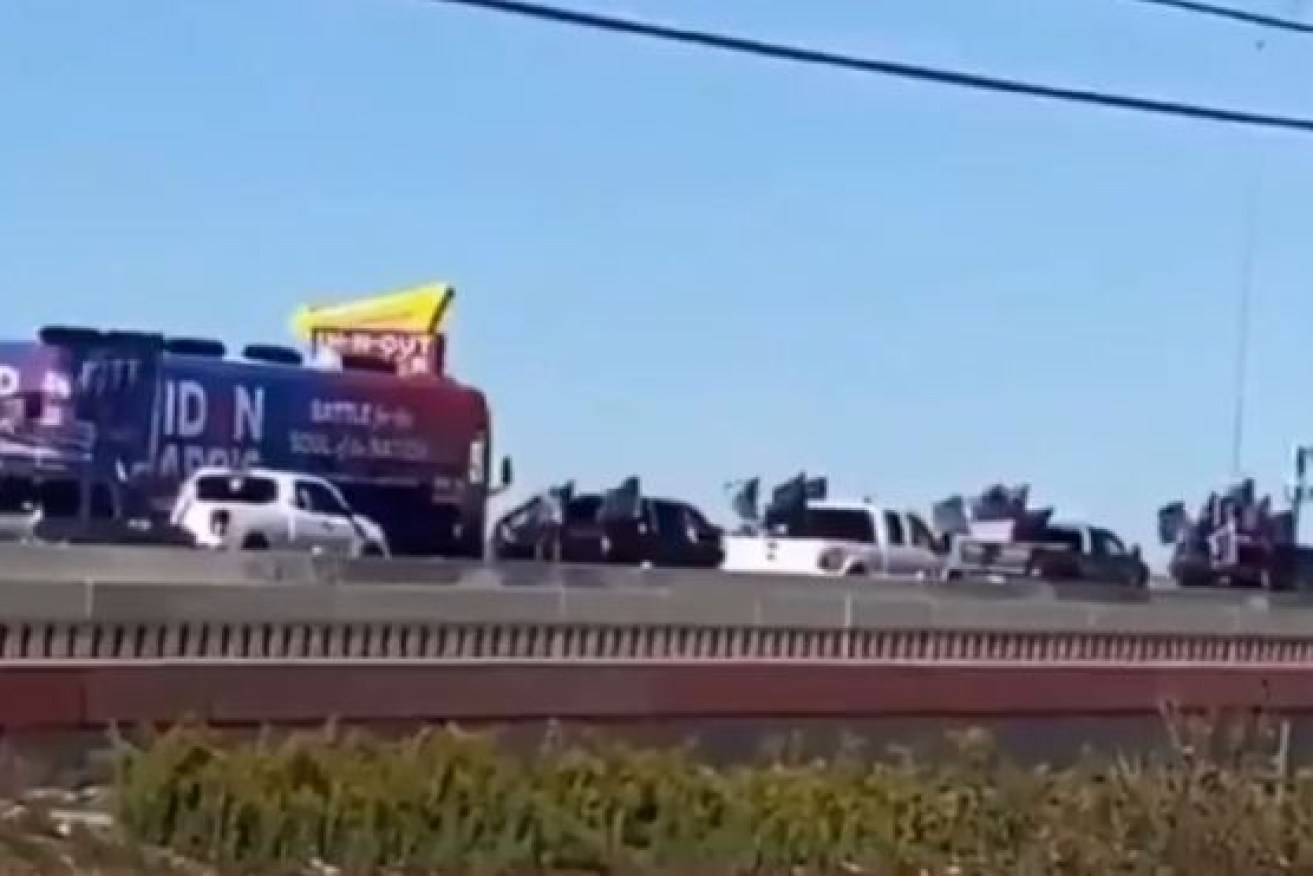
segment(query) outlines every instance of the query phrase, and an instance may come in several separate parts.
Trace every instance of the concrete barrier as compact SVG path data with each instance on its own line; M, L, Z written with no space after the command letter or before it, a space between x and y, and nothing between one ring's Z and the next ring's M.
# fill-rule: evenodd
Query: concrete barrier
M984 599L945 596L932 587L907 588L799 587L792 588L716 587L655 587L605 588L406 585L402 584L210 583L198 579L184 585L126 581L0 580L0 622L75 621L104 624L146 623L385 624L550 624L756 628L954 630L1135 634L1146 636L1174 634L1313 639L1313 612L1307 607L1257 595L1244 601L1176 600L1101 603L1055 599L1033 594Z
M216 552L162 547L68 546L0 544L0 583L14 581L87 582L146 582L181 585L196 584L260 584L278 582L314 583L319 577L314 556L297 553L258 553Z
M1124 633L1146 636L1174 634L1313 639L1313 605L1306 594L1260 594L1237 592L1136 592L1024 582L1003 586L977 582L803 578L737 575L701 570L651 570L535 564L487 564L416 560L345 560L297 554L222 554L171 549L8 546L0 547L0 620L104 623L432 624L572 624L749 628L973 630Z

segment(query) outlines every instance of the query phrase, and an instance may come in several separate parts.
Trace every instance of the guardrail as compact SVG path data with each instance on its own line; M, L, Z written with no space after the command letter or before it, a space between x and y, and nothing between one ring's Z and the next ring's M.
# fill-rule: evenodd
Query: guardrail
M99 625L41 622L0 625L0 662L11 664L36 661L203 663L207 661L270 662L284 665L328 661L368 664L420 663L533 665L537 664L584 665L689 661L748 664L764 662L1051 666L1090 665L1137 665L1313 668L1313 639L1221 635L1030 632L751 627L691 627L513 623L425 625L421 624L116 623Z
M238 726L322 721L329 714L350 721L599 719L648 723L788 716L847 721L894 716L1152 716L1165 701L1201 706L1244 706L1313 714L1313 612L1266 596L1102 602L1066 599L1043 585L975 591L906 582L777 582L765 587L739 579L701 587L694 578L618 587L508 586L494 574L482 584L457 580L450 586L279 581L222 583L223 568L191 553L197 562L182 585L111 579L132 567L107 567L98 579L0 581L0 729L99 728L115 723L174 720L187 715ZM649 574L624 570L634 582L651 581Z

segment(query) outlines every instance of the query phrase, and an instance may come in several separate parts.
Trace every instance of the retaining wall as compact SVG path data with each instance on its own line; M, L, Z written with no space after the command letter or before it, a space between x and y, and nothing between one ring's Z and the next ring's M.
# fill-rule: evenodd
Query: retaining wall
M979 665L975 666L667 662L643 663L362 665L336 662L296 665L211 662L185 665L139 663L11 666L0 672L0 726L9 729L95 729L118 723L176 721L188 715L221 725L317 724L332 718L363 724L447 721L526 722L548 720L671 722L708 719L784 718L861 720L906 717L963 720L1005 717L1153 717L1170 703L1198 708L1259 709L1290 716L1313 716L1313 687L1306 672L1282 668Z

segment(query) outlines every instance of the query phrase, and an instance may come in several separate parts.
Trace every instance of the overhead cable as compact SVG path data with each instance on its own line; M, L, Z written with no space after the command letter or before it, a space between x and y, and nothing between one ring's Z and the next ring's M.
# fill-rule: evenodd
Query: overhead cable
M1313 133L1313 118L1279 116L1161 99L1130 96L1092 90L1050 86L1022 81L880 59L873 59L719 33L669 26L518 0L425 0L425 2L462 6L604 32L617 33L802 64L828 67L990 92L1027 96L1124 110L1232 124Z
M1260 13L1234 7L1192 0L1127 0L1132 2L1182 11L1260 27L1304 34L1313 34L1313 25L1299 20Z

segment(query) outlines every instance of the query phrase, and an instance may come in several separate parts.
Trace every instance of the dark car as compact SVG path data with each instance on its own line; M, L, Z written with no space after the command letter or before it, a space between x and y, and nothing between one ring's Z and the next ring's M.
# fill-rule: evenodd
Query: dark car
M1039 578L1054 583L1116 584L1141 589L1148 585L1149 571L1137 548L1126 549L1111 531L1095 527L1056 526L1030 536L1033 540L1014 542L993 542L964 538L955 540L949 563L949 577L957 578L978 575Z
M951 578L973 577L1036 578L1058 584L1106 584L1144 590L1151 576L1138 546L1127 547L1120 537L1108 528L1080 523L1053 522L1053 508L1028 508L1029 486L996 484L970 500L958 494L934 505L935 528L948 539L949 556L946 574Z
M0 473L0 542L17 541L56 544L195 547L195 539L188 531L146 511L140 504L140 497L120 484L93 480L85 483L72 477L21 477Z
M1104 527L1060 524L1047 526L1032 547L1029 572L1033 576L1056 582L1078 582L1123 585L1142 589L1149 585L1150 572L1138 546L1127 548L1116 534Z
M555 488L532 499L504 515L495 525L492 538L492 553L495 559L546 560L574 563L604 563L669 567L716 568L723 562L722 529L710 523L694 505L677 499L643 496L634 477L611 491L575 494L569 486Z

